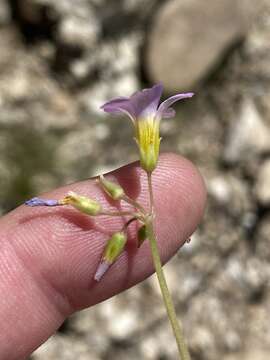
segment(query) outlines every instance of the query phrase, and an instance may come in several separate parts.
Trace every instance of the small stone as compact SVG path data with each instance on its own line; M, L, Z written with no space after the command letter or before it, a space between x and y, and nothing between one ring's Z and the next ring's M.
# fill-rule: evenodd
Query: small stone
M32 355L35 360L55 360L53 359L62 360L71 360L75 359L86 360L90 359L93 360L98 360L99 358L95 353L93 347L89 347L88 343L78 338L74 337L66 337L59 335L55 335L52 337L35 351Z
M230 174L224 174L221 176L219 175L209 179L207 185L208 191L210 195L214 200L217 206L223 209L227 208L231 215L242 216L246 215L246 212L250 212L254 206L253 205L249 196L250 190L247 185L243 180L238 177L234 176Z
M73 16L69 16L63 20L60 24L59 30L58 31L58 35L60 39L64 44L76 47L87 48L91 48L96 42L98 38L99 30L99 25L97 21L96 21L94 17L88 18L81 18Z
M218 203L223 204L228 204L231 198L231 189L230 185L228 181L225 177L216 177L212 179L211 179L208 184L208 188L210 195L212 195Z
M126 309L126 310L117 314L117 316L108 323L108 330L110 333L112 338L120 340L123 339L128 338L133 334L136 329L138 324L138 320L135 312L131 309Z
M255 257L250 257L247 262L245 268L245 280L246 286L248 290L248 294L251 298L254 295L258 294L266 285L268 281L267 276L268 271L269 273L269 269L268 264Z
M192 334L192 336L190 340L190 349L191 347L193 353L198 354L200 354L201 359L205 359L210 358L206 355L213 352L215 345L215 340L214 336L209 329L203 326L197 326L194 330Z
M213 68L222 58L226 50L244 36L247 28L248 16L247 6L243 6L243 1L228 0L224 1L209 0L206 5L204 1L196 0L187 0L181 1L175 0L164 3L155 17L148 41L148 46L146 56L147 66L147 70L154 82L162 82L166 90L172 92L180 89L191 90L195 84L209 73Z
M249 360L268 360L269 358L269 351L268 349L262 350L258 348L256 349L250 349L245 352L243 352L235 354L226 355L223 359L226 360L238 360L242 359Z
M223 156L225 161L230 164L234 164L244 160L249 160L252 156L262 154L270 150L270 130L265 124L256 108L255 104L250 100L246 99L242 103L238 117L235 120L230 127L228 137Z
M10 10L10 9L6 0L1 0L0 3L0 25L4 25L8 23L10 20L11 15Z
M123 341L132 337L134 333L138 331L143 324L139 317L138 308L131 296L131 298L128 297L132 294L132 289L129 293L121 295L121 299L117 298L113 298L109 300L104 303L99 305L98 309L99 315L99 320L101 325L104 329L106 333L107 338L112 339L118 341ZM131 303L128 299L131 299Z
M265 216L259 224L256 239L256 253L259 257L260 259L264 259L270 262L270 236L269 238L270 230L270 216L268 215L269 216Z
M261 205L266 206L270 205L270 160L266 160L260 168L259 171L254 191L257 199Z

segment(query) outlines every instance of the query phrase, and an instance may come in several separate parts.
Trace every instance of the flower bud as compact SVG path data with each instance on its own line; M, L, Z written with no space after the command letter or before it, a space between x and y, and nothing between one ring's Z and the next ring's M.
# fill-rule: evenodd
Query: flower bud
M122 252L126 243L127 239L126 235L122 232L117 232L112 235L112 236L108 241L105 248L103 255L103 259L109 263L112 264Z
M101 262L100 263L96 272L95 277L94 277L96 281L99 281L112 264L114 262L115 262L118 257L122 252L125 246L127 239L126 235L122 232L115 232L108 241L104 250Z
M138 249L142 244L147 238L147 230L146 225L143 225L139 228L137 236L138 240Z
M77 194L73 192L69 192L67 196L63 199L61 200L61 204L66 205L70 205L82 212L89 215L93 216L97 215L101 212L102 208L100 204L96 201L84 196L77 195Z
M105 192L114 200L118 200L122 198L124 194L124 190L123 189L120 185L106 179L105 179L103 175L101 175L99 179L101 185Z

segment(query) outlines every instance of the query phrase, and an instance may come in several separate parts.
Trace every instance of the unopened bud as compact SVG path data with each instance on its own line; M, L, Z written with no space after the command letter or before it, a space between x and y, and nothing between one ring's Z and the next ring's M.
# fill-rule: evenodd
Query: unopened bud
M80 211L86 214L93 216L97 215L101 212L102 208L100 204L96 201L87 197L78 195L77 194L73 192L69 192L67 196L63 199L61 200L61 204L66 205L70 205L74 207Z
M108 241L104 250L103 254L102 259L99 265L94 278L98 282L101 278L109 268L122 252L125 246L127 239L126 235L122 232L116 232L118 233L114 233Z
M122 187L120 185L106 179L105 179L103 175L101 175L99 179L100 182L104 190L113 200L117 200L121 199L124 195L124 191Z
M112 236L108 241L105 248L103 255L103 259L108 262L112 264L122 252L126 243L127 239L125 233L121 232L117 232L112 235Z
M147 238L147 230L146 225L143 225L139 228L137 236L138 240L138 249L142 244Z

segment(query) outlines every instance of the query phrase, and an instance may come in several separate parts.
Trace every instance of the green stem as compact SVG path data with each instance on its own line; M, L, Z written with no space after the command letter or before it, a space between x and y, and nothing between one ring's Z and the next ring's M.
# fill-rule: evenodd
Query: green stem
M154 205L154 199L153 195L152 180L151 173L147 172L148 187L149 191L150 208L150 214L153 215Z
M97 215L101 216L99 215L115 216L132 216L136 215L135 213L128 211L106 211L104 210L102 211Z
M166 281L163 271L158 249L157 242L154 234L153 225L152 221L147 223L147 232L152 254L153 261L155 268L160 287L164 302L167 312L174 334L177 343L178 349L180 355L182 360L191 360L189 352L186 344L185 343L182 327L178 321L175 310L169 290Z
M122 201L123 200L126 202L139 210L140 210L141 213L144 214L146 213L144 208L136 201L132 199L128 196L126 194L122 197Z
M153 211L154 203L152 185L151 177L151 173L147 173L149 190L150 204L151 213L146 224L147 233L150 244L151 251L154 265L160 287L164 302L177 344L178 350L181 360L191 360L188 348L185 342L184 336L181 324L177 319L177 317L173 303L166 281L162 267L157 243L154 231L153 222Z

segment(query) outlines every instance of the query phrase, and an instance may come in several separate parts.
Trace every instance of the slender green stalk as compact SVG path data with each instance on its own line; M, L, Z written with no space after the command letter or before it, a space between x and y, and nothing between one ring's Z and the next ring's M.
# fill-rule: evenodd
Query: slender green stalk
M103 210L97 215L101 216L99 215L115 216L132 216L136 215L136 214L130 211L107 211Z
M181 360L191 360L188 348L185 342L182 327L180 323L177 319L177 317L171 296L167 285L162 266L160 258L156 239L153 226L153 216L150 216L146 224L148 239L149 239L152 256L155 269L159 283L164 302L177 344L178 350ZM150 207L153 211L153 195L151 179L151 174L148 174L148 180L150 199Z
M144 208L136 201L132 199L128 196L126 194L122 197L122 201L123 200L126 202L139 210L140 210L141 213L144 214L146 213Z
M150 214L153 215L154 205L154 200L153 193L152 182L151 173L147 172L148 187L149 191L150 208Z

